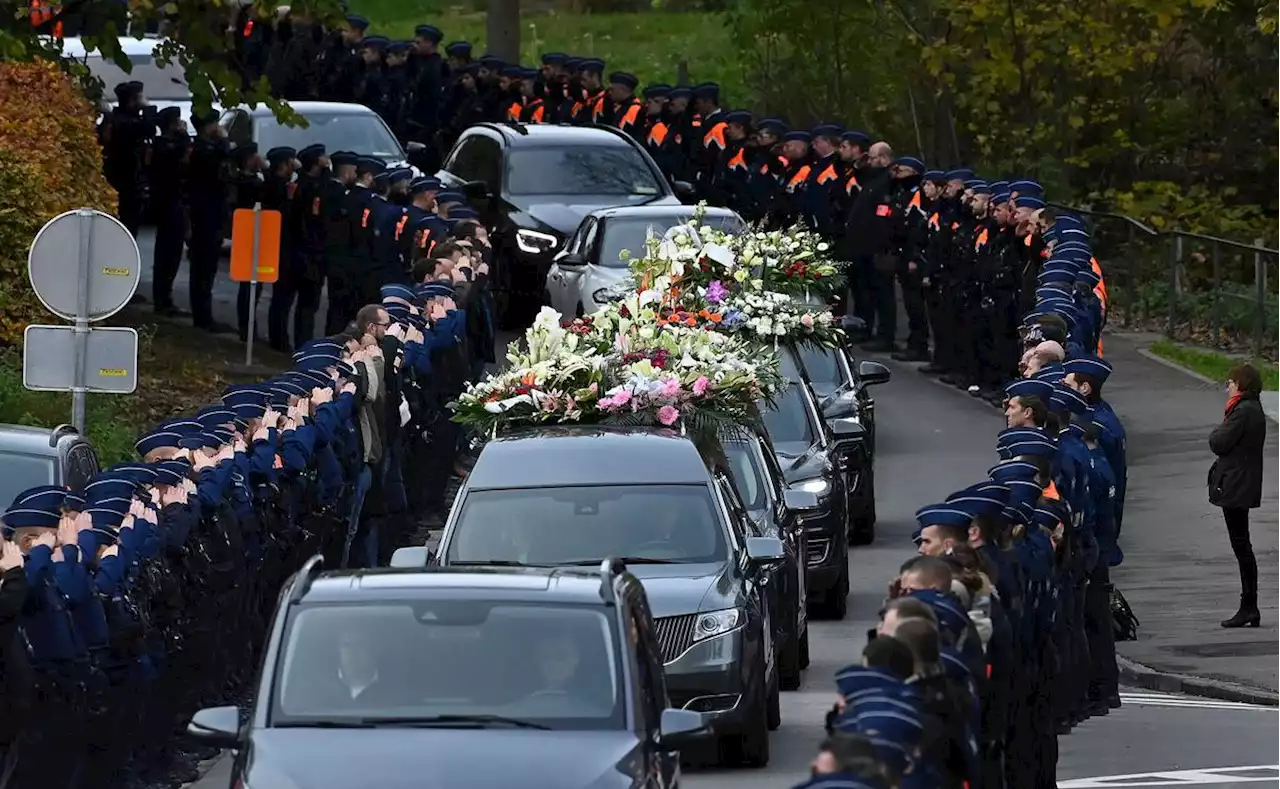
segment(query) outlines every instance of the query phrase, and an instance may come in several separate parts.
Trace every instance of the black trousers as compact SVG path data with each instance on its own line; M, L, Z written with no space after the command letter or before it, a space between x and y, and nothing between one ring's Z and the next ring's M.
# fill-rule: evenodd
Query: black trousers
M1118 672L1115 653L1114 628L1110 607L1110 592L1109 569L1105 555L1099 559L1090 576L1085 597L1085 624L1088 640L1091 669L1089 696L1092 701L1105 702L1108 698L1118 695Z
M326 318L326 334L331 335L341 332L354 317L362 304L362 286L358 272L349 270L344 266L336 266L330 265L328 278L329 290L329 300Z
M159 310L173 307L173 285L180 267L184 243L185 226L181 206L175 199L157 207L156 230L153 259L153 288L152 297L155 308Z
M1247 508L1222 507L1231 546L1237 560L1241 582L1242 605L1257 607L1258 575L1257 563L1252 548L1249 530L1249 512Z
M902 292L903 302L908 324L908 334L907 345L909 350L927 354L929 347L929 322L924 289L920 272L918 268L916 272L900 271L898 277Z
M895 277L893 269L886 265L882 267L873 263L868 269L871 280L871 288L873 296L875 313L874 320L875 325L874 336L882 343L891 344L895 341L897 326L897 305L895 289ZM872 321L868 321L869 327Z
M214 323L212 308L212 292L218 269L218 262L221 249L221 219L220 208L214 208L192 206L192 231L188 250L189 272L189 286L193 324L200 328L211 328Z

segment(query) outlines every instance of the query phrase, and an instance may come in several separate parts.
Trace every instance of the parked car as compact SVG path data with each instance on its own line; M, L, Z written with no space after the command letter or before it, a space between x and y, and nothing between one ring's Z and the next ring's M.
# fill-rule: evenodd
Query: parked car
M25 489L39 485L60 485L75 491L83 490L99 471L99 461L95 450L90 442L69 425L60 425L52 429L22 425L0 424L0 507L4 507Z
M605 561L596 569L422 569L423 556L398 557L405 569L321 573L318 556L287 583L270 630L255 699L243 725L238 707L206 708L195 715L187 730L198 741L235 751L229 786L282 786L333 789L367 786L428 786L496 789L514 786L577 789L680 786L679 749L705 728L700 714L669 708L658 643L642 585L619 562Z
M481 123L467 128L454 145L438 175L444 184L464 190L490 229L497 260L491 278L501 324L509 328L529 319L541 304L547 274L555 254L591 211L604 207L648 205L680 206L679 194L692 195L692 187L684 182L669 183L642 145L623 132L608 126L525 125L517 123Z
M856 419L867 431L866 444L873 458L875 450L875 421L874 400L868 387L888 383L892 373L883 363L867 360L856 363L848 346L826 348L811 343L796 348L797 354L824 415L829 420L847 418Z
M620 557L645 587L662 651L668 692L674 705L705 715L718 741L722 762L761 768L769 762L769 731L780 725L780 704L768 587L787 555L778 537L753 535L747 509L736 492L722 447L713 441L696 441L668 429L562 426L523 430L487 442L461 488L449 516L434 561L444 566L597 565L603 557Z
M106 59L98 49L89 52L81 38L65 38L60 41L63 56L83 63L91 75L102 81L104 104L108 110L116 105L114 87L122 82L137 81L143 83L143 92L149 103L158 110L168 107L179 107L184 122L191 131L192 97L182 65L176 60L162 66L156 60L155 53L168 39L154 37L136 38L126 36L117 38L121 50L131 63L131 70L125 71L112 59Z
M778 538L783 545L786 556L783 566L768 579L768 594L773 615L775 647L777 654L779 682L781 690L795 690L800 687L803 671L810 663L806 587L807 538L799 514L817 508L818 499L814 494L787 488L775 455L765 435L752 433L725 440L724 445L736 490L750 516L751 534Z
M626 261L620 258L624 250L637 257L644 254L647 237L651 234L661 238L670 228L691 221L693 211L689 207L664 204L605 208L589 213L554 259L546 277L543 303L550 305L563 315L580 317L597 311L608 302L610 289L618 285L629 273ZM732 234L743 232L747 224L735 213L727 208L707 208L702 223Z
M427 150L424 145L411 141L405 148L379 115L363 105L334 102L299 101L290 103L291 109L307 121L307 126L289 126L281 123L267 106L229 108L224 111L219 122L231 142L239 146L251 142L257 143L260 152L264 154L272 148L286 146L299 150L313 143L323 143L329 152L348 151L382 160L390 166L415 168L415 175L420 175L413 162Z

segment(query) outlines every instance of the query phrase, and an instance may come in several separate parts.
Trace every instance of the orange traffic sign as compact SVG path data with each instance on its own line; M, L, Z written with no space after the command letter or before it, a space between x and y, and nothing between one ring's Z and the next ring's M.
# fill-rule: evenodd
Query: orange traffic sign
M237 282L275 283L279 278L280 248L282 225L282 214L276 210L248 209L236 209L233 215L230 267L230 280Z

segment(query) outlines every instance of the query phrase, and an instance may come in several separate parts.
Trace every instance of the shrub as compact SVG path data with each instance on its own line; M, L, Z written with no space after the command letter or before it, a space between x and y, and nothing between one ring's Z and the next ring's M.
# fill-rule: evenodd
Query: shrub
M117 206L116 194L103 177L101 153L95 131L95 111L68 76L55 64L47 61L0 62L0 348L19 345L26 324L49 317L30 288L26 270L27 251L39 227L57 214L85 206L115 214Z

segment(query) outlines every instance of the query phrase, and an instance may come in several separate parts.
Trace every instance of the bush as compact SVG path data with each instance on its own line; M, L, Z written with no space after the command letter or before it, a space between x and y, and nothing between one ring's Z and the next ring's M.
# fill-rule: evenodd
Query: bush
M77 89L70 77L49 61L24 62L0 62L0 348L19 345L26 324L49 317L29 287L26 266L27 250L40 227L57 214L83 206L115 214L117 197L103 175L101 153L95 131L93 108Z

